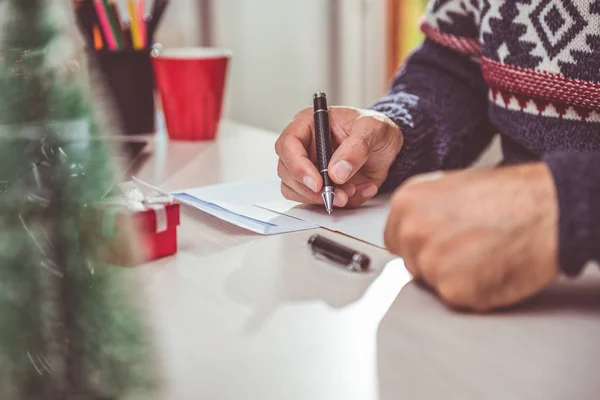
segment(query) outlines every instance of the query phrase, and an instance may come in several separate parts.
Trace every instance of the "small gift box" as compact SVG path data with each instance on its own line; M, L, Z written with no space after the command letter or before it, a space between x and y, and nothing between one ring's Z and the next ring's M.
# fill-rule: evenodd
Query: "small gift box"
M177 250L177 228L180 223L180 204L170 196L160 193L153 195L146 196L137 184L132 181L119 185L119 194L95 205L93 214L101 231L102 239L98 257L104 261L123 266L133 266L175 254Z

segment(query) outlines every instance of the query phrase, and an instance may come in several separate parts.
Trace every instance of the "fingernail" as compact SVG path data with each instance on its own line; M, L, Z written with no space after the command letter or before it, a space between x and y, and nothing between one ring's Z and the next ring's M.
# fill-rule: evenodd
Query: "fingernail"
M356 188L354 185L350 184L349 184L345 186L344 185L344 189L347 193L349 198L355 195L356 193Z
M334 205L338 207L343 207L347 205L348 199L345 194L346 193L336 193L335 197L334 198Z
M362 191L362 194L363 198L367 199L373 197L377 194L378 190L377 186L373 185L371 185Z
M349 177L352 171L352 167L350 163L346 161L341 161L334 165L335 166L331 169L336 178L341 182L345 182Z
M317 192L317 185L315 179L309 176L305 176L303 179L303 183L314 192Z

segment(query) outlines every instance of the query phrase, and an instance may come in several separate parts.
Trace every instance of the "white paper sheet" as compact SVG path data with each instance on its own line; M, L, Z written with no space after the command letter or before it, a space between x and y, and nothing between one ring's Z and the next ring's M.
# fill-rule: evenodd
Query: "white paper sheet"
M319 228L316 224L268 210L254 205L254 204L283 198L280 192L280 184L278 179L268 179L264 180L247 181L175 191L170 193L181 202L189 206L194 207L223 220L254 232L266 235L305 230Z
M332 216L326 212L323 206L309 206L286 200L281 200L259 203L255 204L263 208L310 222L330 230L340 232L347 235L383 248L385 248L383 236L386 223L389 211L389 204L390 196L378 196L357 209L334 209Z

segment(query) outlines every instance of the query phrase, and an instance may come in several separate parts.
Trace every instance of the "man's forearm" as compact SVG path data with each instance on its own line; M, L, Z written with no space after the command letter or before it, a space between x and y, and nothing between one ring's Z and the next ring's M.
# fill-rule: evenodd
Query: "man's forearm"
M488 144L495 132L487 117L487 86L482 78L479 65L467 56L455 52L430 41L426 42L413 54L396 76L387 95L373 106L374 110L384 113L399 125L404 135L404 146L391 170L383 189L393 189L410 176L439 169L452 169L465 167L472 163Z

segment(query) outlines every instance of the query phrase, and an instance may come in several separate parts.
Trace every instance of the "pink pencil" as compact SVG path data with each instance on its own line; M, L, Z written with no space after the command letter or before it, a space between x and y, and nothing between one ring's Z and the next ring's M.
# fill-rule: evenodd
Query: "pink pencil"
M116 50L118 47L114 33L112 30L110 23L108 19L107 12L101 0L95 0L94 4L98 17L100 23L103 31L104 31L108 47L111 50Z
M144 48L148 46L147 39L147 33L146 22L144 19L145 11L144 0L137 0L137 14L136 16L139 22L138 23L140 33L140 37L142 44Z

